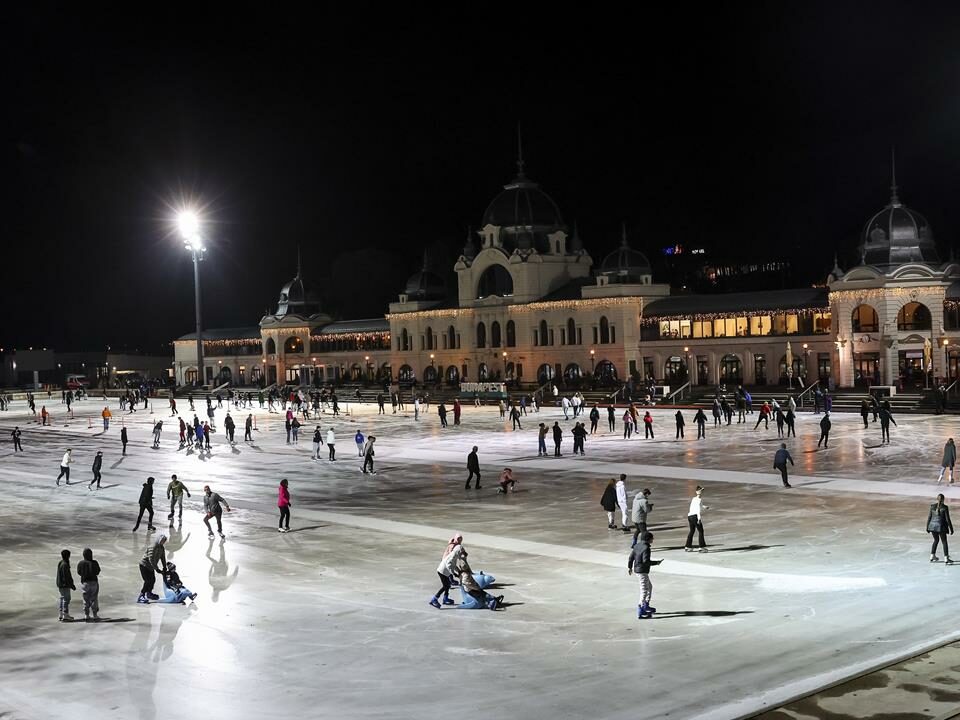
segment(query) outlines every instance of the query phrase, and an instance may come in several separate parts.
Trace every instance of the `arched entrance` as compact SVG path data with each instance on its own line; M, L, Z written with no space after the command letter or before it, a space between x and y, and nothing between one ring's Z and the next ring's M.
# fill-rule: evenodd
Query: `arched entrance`
M552 365L546 363L539 366L537 373L538 383L542 385L554 378L554 369Z
M727 354L721 360L719 366L719 382L726 384L742 384L743 373L742 372L742 364L738 356L733 354Z
M405 364L400 367L398 374L398 380L402 382L410 382L415 380L415 374L411 366Z
M223 365L219 371L217 384L229 383L232 382L232 372L230 368Z
M688 371L685 363L681 356L670 356L666 362L664 368L664 377L667 384L672 385L681 385L687 381L688 375Z
M446 380L447 384L451 385L455 385L459 383L460 373L459 369L456 366L452 365L447 368L446 375Z
M432 365L425 368L423 373L424 383L435 383L437 380L437 372L435 367Z
M563 375L566 382L575 384L580 382L584 374L580 366L575 363L570 363L565 367Z
M924 304L916 302L909 302L902 307L898 313L897 318L898 331L906 331L931 330L931 316L929 308Z
M479 382L483 382L488 380L488 375L489 371L486 363L480 363L477 368L478 378Z
M596 364L595 373L595 378L600 385L611 385L617 382L618 376L616 368L612 362L608 360L601 360Z

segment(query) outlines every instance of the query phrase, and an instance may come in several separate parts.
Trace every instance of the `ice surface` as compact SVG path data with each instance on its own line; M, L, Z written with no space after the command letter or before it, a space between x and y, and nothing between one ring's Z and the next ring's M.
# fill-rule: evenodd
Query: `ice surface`
M497 698L498 716L509 718L724 718L745 715L853 672L945 640L943 610L953 598L960 568L928 563L927 509L935 494L942 444L960 425L951 417L898 416L891 446L880 446L878 424L863 430L859 416L835 415L830 449L817 451L817 417L801 414L792 449L794 490L783 489L772 462L777 432L744 425L707 429L707 439L697 442L688 416L687 439L675 442L671 410L655 410L657 440L622 440L619 433L588 437L585 458L570 455L569 423L555 410L523 417L524 431L512 432L493 408L464 407L462 426L441 430L435 413L377 416L375 408L350 406L351 415L317 421L338 431L338 462L311 460L312 423L305 423L299 445L286 445L280 416L258 410L254 443L241 442L245 410L233 411L239 429L234 449L217 433L210 455L180 449L164 403L155 402L157 414L122 415L132 440L126 457L120 457L118 408L109 432L102 433L98 400L80 402L71 421L53 397L54 427L32 425L22 401L0 416L0 474L5 501L0 507L0 572L8 597L0 614L0 718L81 717L138 719L200 714L206 718L300 717L415 718L464 712L459 697ZM136 563L149 536L144 528L133 534L139 490L146 475L156 476L155 525L166 526L165 488L172 472L193 492L167 546L185 585L199 594L194 605L135 604L141 581ZM626 472L629 494L651 487L653 555L665 561L653 569L655 620L637 622L638 586L625 570L632 534L609 530L599 499L608 478ZM493 571L507 607L496 612L450 612L427 605L440 583L434 569L453 530L462 531L472 566ZM57 623L56 565L63 546L72 549L74 566L88 546L102 565L99 624ZM687 506L695 484L705 485L707 554L684 554ZM223 517L227 540L208 539L200 510L204 483L223 495L234 510ZM566 429L563 458L536 458L536 423L558 420ZM357 429L377 435L377 475L362 475L352 436ZM289 479L293 504L290 534L277 533L276 486L282 477ZM484 489L464 491L466 453L478 444ZM71 486L54 486L62 451L74 448ZM496 475L507 464L516 472L517 493L496 495ZM87 490L95 450L104 450L103 490ZM165 419L160 450L151 449L151 419ZM8 431L20 423L25 452L14 457ZM79 589L70 604L73 617L83 616ZM949 502L960 493L943 485Z

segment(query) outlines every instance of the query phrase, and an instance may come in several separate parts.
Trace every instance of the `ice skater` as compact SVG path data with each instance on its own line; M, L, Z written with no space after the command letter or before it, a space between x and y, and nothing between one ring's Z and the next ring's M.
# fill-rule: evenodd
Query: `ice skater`
M645 439L647 438L654 439L653 419L649 411L646 411L643 418L643 421L645 429Z
M56 485L60 486L60 478L65 476L65 484L69 485L70 469L70 465L72 461L72 449L68 448L61 459L60 468L60 472L56 479Z
M552 428L552 434L555 448L554 449L554 457L561 457L561 448L563 433L562 429L557 421Z
M99 621L99 605L98 601L99 589L98 577L101 571L99 564L94 558L91 548L85 548L82 553L83 559L77 564L77 573L80 579L83 602L83 609L86 621Z
M68 549L61 550L61 560L58 565L56 577L56 581L59 594L59 619L61 622L68 621L73 621L73 617L69 615L69 606L71 599L71 592L76 590L70 567L70 558L71 554Z
M365 440L363 433L359 429L354 437L355 443L357 447L358 453L358 457L362 457Z
M615 513L617 505L616 479L611 478L607 484L602 495L600 503L607 515L608 523L608 529L616 529L615 517Z
M313 460L319 460L319 454L323 439L322 435L321 426L317 425L315 429L312 440L313 446Z
M335 432L333 427L331 425L326 434L326 442L328 449L328 461L336 461L335 440Z
M289 532L290 509L291 505L290 496L287 479L281 479L278 491L278 500L277 504L280 512L278 531L281 533Z
M634 525L634 532L631 547L634 547L647 530L647 522L649 515L653 508L653 504L648 501L651 494L651 489L645 488L635 495L632 507L631 518Z
M128 442L127 430L125 426L121 428L120 436L122 447L122 456L126 456L126 449Z
M156 449L160 447L160 439L162 430L163 420L157 420L153 427L153 433L154 439L152 447Z
M17 425L11 433L14 448L14 452L22 452L23 450L21 442L21 437L22 433Z
M707 417L700 407L694 417L694 421L697 426L697 439L705 439L705 429Z
M499 488L498 489L498 494L507 494L509 485L509 492L515 492L515 486L516 482L513 476L513 470L509 467L505 467L501 472L498 481Z
M829 411L825 411L824 416L820 422L821 434L818 443L818 449L822 442L824 449L828 448L829 435L832 425L829 415Z
M640 543L632 547L628 560L628 574L637 576L639 584L640 602L638 606L638 619L648 619L656 612L656 608L650 605L653 587L649 577L650 566L659 565L663 560L652 560L650 556L652 542L655 536L650 532L646 531L642 534Z
M227 512L231 511L229 504L217 493L213 493L209 485L204 485L204 511L205 513L203 521L208 530L208 537L213 539L214 535L209 522L210 518L215 518L217 526L217 530L221 538L225 538L222 528L222 511L221 504L226 508Z
M707 552L702 521L702 511L710 508L702 503L702 494L705 489L701 486L697 486L695 495L691 500L688 512L688 520L689 530L685 545L685 552L693 552L693 538L695 530L698 534L698 538L699 552L703 553Z
M101 483L102 451L97 451L92 464L92 471L93 477L88 486L88 490L92 490L95 483L98 490L101 486Z
M369 473L376 474L374 467L374 459L375 453L374 444L376 440L376 436L370 435L367 440L363 453L364 461L362 468L361 468L364 474L368 474L368 466L369 468Z
M441 586L428 603L439 610L441 606L440 598L442 594L442 605L456 605L455 601L449 599L449 593L452 584L451 580L456 575L458 562L461 555L465 553L462 543L463 537L461 533L455 532L448 543L437 569L437 573L441 581Z
M476 489L481 489L481 479L479 462L477 453L478 449L478 446L473 446L472 450L467 457L467 468L469 472L468 478L465 484L465 489L471 489L471 485L474 475L476 475Z
M152 531L156 530L152 523L154 515L153 502L154 482L155 480L151 475L142 486L141 492L138 500L139 506L139 513L133 532L137 531L143 518L144 512L148 512L148 530Z
M776 451L773 464L774 469L780 470L783 486L787 488L792 487L788 481L787 461L794 466L794 462L789 452L785 443L781 443L780 448Z
M949 484L954 484L954 468L956 461L956 447L953 438L948 438L948 441L944 445L940 472L938 477L937 484L941 484L945 472L949 469Z
M946 564L953 564L949 554L947 539L947 533L953 535L953 528L948 507L945 503L943 494L938 494L936 503L931 504L928 514L926 529L933 537L930 562L937 562L938 558L936 554L938 545L942 541Z
M161 532L152 544L148 545L144 552L138 565L143 582L137 603L148 603L152 600L159 600L159 596L153 592L157 573L165 573L167 568L164 545L167 540L167 536Z
M164 598L157 600L161 603L178 604L185 604L187 599L194 600L198 595L185 587L176 569L175 563L169 562L162 574L162 578L165 594Z
M174 527L174 518L175 510L179 510L178 517L178 521L182 523L183 495L185 493L189 499L191 495L188 489L178 478L176 474L173 474L166 490L166 496L170 503L170 510L168 517L170 527Z
M878 412L880 420L882 436L882 443L890 443L890 423L897 424L894 419L890 410L888 402L885 402Z
M590 434L596 434L600 417L600 413L596 402L591 409L589 414L590 426Z
M253 418L252 414L248 414L248 416L245 421L245 425L244 442L252 442Z
M548 429L544 423L539 423L538 432L538 457L547 456L546 439Z
M621 474L615 486L617 503L621 512L622 529L625 533L630 529L630 522L628 518L629 508L627 498L627 490L625 484L626 474Z
M682 412L678 410L675 415L676 429L676 439L680 439L684 438L684 429L685 423Z

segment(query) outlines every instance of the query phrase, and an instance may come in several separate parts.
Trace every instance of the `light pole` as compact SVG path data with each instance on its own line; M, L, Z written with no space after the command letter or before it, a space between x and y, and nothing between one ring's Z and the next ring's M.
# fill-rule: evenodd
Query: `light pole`
M503 372L503 380L505 384L507 380L507 372L506 368L507 364L507 357L508 353L505 351L502 352Z
M203 260L203 254L205 250L200 233L200 222L196 213L190 210L183 210L177 214L177 225L186 249L191 252L194 269L195 297L196 332L198 377L199 385L205 384L201 322L201 299L199 273L199 262Z
M595 371L595 350L591 348L589 352L591 364L591 376L593 376Z
M438 380L436 376L434 361L436 356L432 353L430 355L431 368L432 370L431 374L432 378L432 382L436 384Z
M690 366L690 355L689 348L690 347L686 346L682 349L684 350L686 366L686 373L687 375L686 380L692 387L692 379L693 375Z
M802 386L808 382L809 376L809 367L808 363L809 353L809 348L808 343L803 343L804 358Z

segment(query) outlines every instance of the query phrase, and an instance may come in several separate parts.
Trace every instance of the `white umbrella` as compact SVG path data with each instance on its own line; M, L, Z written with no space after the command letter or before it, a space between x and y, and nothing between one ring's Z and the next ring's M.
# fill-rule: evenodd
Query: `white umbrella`
M793 364L793 355L790 341L787 341L786 346L785 362L786 368L786 374L790 385L792 388Z

